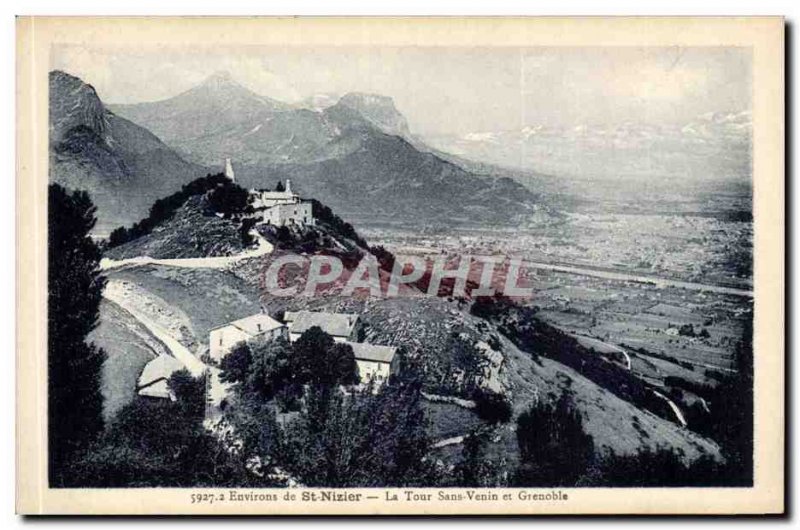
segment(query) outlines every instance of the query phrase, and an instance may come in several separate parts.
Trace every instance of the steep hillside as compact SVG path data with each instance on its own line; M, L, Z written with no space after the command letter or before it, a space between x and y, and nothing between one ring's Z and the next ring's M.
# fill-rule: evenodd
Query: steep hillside
M149 131L107 110L93 88L76 77L54 70L49 77L50 103L49 111L50 121L50 180L74 189L83 189L89 191L98 210L97 232L107 232L111 227L132 222L144 216L149 206L154 200L175 190L182 184L204 173L204 169L184 160Z
M285 164L268 166L262 171L273 179L291 179L295 186L305 195L319 198L346 217L401 220L413 223L426 223L434 221L445 221L452 225L460 223L509 223L522 220L530 221L538 215L548 218L550 211L541 205L537 196L521 185L508 178L478 177L430 153L420 152L404 139L397 136L374 135L360 139L362 147L341 157L308 164ZM246 180L251 181L258 177L244 172Z
M645 448L672 447L687 464L705 456L717 461L721 458L719 446L712 441L617 395L615 389L587 378L584 374L549 357L537 356L521 349L505 335L503 329L469 312L469 303L438 297L395 298L366 300L340 296L282 298L262 296L261 303L272 315L287 310L307 309L360 313L364 326L365 341L375 344L394 345L403 350L406 361L423 375L425 392L429 394L471 398L476 387L505 395L512 402L514 418L537 400L555 401L566 392L586 419L585 427L599 449L621 455L634 455ZM503 426L489 451L513 463L519 456L513 422ZM453 428L450 436L463 435L470 429L467 422ZM542 324L542 333L557 335L557 330ZM470 409L461 409L459 413L473 419ZM447 418L434 418L438 421L450 422Z
M148 233L131 241L107 250L105 256L112 259L122 259L146 256L157 259L172 258L191 258L232 255L245 249L240 222L219 217L209 210L205 196L192 196L169 218L159 223Z
M314 159L322 155L317 152L336 135L335 126L326 122L322 114L309 109L293 107L256 94L232 80L227 73L216 73L198 86L166 100L136 104L111 106L116 112L150 129L191 160L205 165L215 165L228 156L241 164L247 164L299 159Z

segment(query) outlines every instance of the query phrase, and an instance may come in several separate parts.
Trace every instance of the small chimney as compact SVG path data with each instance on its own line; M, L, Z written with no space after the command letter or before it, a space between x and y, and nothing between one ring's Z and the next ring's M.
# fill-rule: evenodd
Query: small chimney
M225 161L225 175L230 181L235 183L235 177L234 170L233 170L230 158L226 158Z
M292 193L291 186L291 180L286 178L285 191L287 194L291 194Z

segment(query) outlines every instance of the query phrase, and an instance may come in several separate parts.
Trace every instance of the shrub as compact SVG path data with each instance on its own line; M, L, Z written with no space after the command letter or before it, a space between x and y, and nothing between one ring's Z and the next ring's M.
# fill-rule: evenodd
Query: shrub
M581 414L574 408L570 396L566 393L555 403L537 403L517 418L517 437L520 453L520 466L517 472L516 483L520 486L574 486L587 472L593 460L594 448L592 437L584 431Z
M512 416L512 407L507 397L502 394L489 390L479 388L475 390L472 397L476 404L475 411L480 418L490 423L504 423L509 421Z

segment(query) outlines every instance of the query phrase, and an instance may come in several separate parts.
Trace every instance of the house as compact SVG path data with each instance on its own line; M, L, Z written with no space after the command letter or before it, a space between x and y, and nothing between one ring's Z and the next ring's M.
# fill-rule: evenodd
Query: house
M310 202L298 202L287 204L278 204L264 210L262 219L264 223L276 226L282 226L298 224L312 225L316 224L312 212L312 206Z
M315 221L311 202L303 200L291 189L291 180L287 178L284 191L274 191L259 189L249 189L250 199L250 204L258 215L261 215L263 223L276 226L299 225L314 225ZM230 158L225 158L224 174L231 182L236 183L234 170Z
M209 352L212 359L219 361L239 342L245 342L260 336L267 340L274 340L280 337L289 338L287 327L264 313L258 313L253 315L237 320L211 330L209 340Z
M251 190L251 194L254 196L253 207L257 209L266 208L271 208L278 205L298 204L302 202L300 197L291 190L291 180L287 179L284 191L255 190Z
M137 391L140 396L175 400L175 396L169 391L168 382L173 373L184 368L183 364L175 358L170 355L160 355L146 364L139 378L137 386Z
M315 225L311 202L302 200L291 188L291 179L286 179L285 191L250 190L253 197L252 205L255 210L262 213L262 219L264 223L276 226L283 226L295 224Z
M372 380L377 386L383 383L392 375L396 375L399 371L399 358L396 347L374 345L366 343L350 342L348 341L343 343L352 347L359 374L360 383L365 384Z
M314 327L318 327L333 338L335 342L345 342L354 338L357 332L359 322L356 314L303 311L292 312L286 311L283 319L288 327L290 342L294 342L306 331Z

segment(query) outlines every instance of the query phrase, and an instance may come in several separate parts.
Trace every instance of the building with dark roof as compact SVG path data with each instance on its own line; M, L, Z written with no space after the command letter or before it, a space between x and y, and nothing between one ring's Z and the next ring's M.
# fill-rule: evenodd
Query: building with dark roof
M314 327L318 327L333 338L337 342L344 342L353 339L356 335L359 318L357 314L303 311L291 312L287 311L284 315L284 320L287 324L289 332L289 340L293 342L299 338L303 333Z

